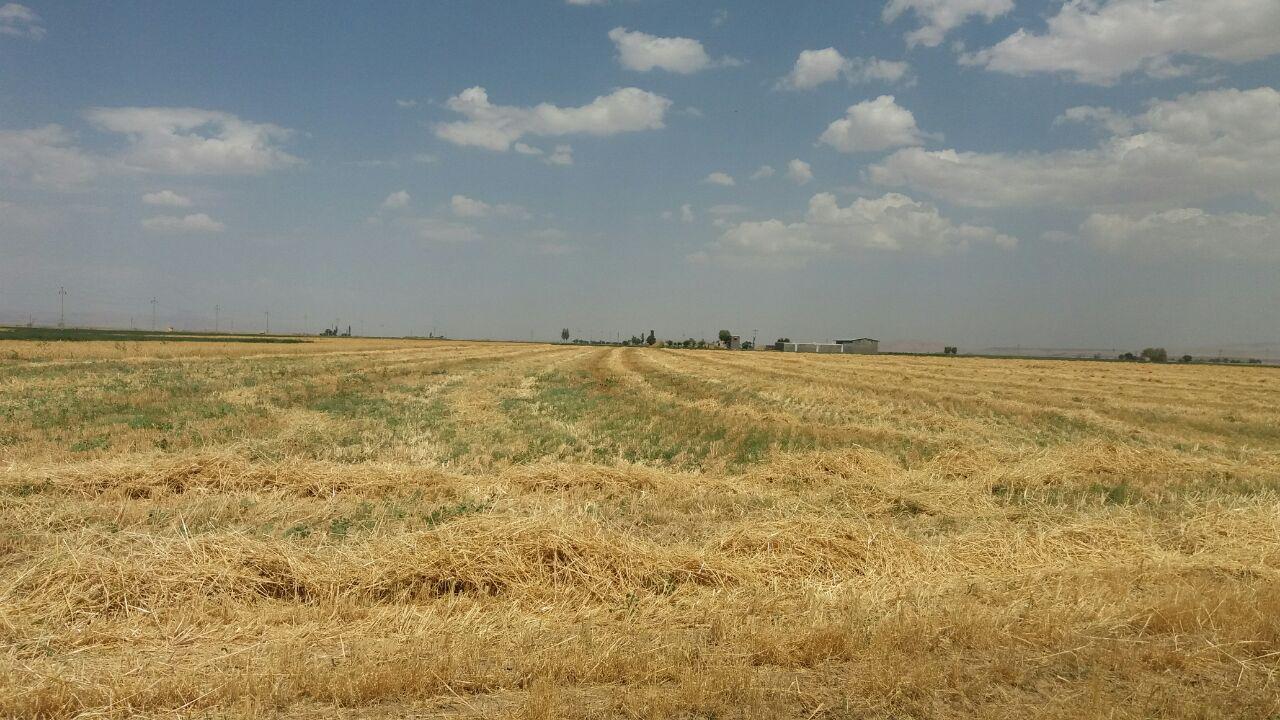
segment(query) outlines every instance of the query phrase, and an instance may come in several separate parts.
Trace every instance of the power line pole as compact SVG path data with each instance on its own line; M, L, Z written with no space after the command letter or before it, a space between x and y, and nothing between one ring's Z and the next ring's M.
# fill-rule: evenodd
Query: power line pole
M58 293L60 296L60 313L59 328L65 327L65 298L67 294L65 287L60 286Z
M220 305L215 305L215 333L219 332L220 326Z
M269 311L264 311L264 335L269 333Z
M152 306L152 332L156 331L157 327L157 299L154 297L149 301Z

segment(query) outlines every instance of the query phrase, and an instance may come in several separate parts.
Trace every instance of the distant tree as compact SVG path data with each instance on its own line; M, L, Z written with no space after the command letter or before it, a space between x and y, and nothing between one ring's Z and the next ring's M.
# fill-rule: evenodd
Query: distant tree
M699 349L705 349L706 347L706 341L704 340L698 340L697 343L696 347Z
M639 337L633 335L629 340L629 344L633 346L638 346L643 344L643 340Z
M562 329L560 334L562 341L568 341L570 337L570 330L567 328Z
M655 333L651 329L645 341L646 344L651 346L655 344L656 340Z
M1183 355L1180 359L1182 363L1191 363L1194 359L1192 355L1186 354L1188 355Z
M728 330L723 329L719 331L718 336L720 342L728 346L732 338L732 333Z
M778 338L775 344L775 349L778 351L783 351L785 344L792 341L788 338Z
M1138 356L1134 355L1132 352L1125 352L1119 356L1119 359L1123 361L1134 361L1138 360Z
M741 343L741 350L753 350L755 345L750 341L745 341Z
M1142 358L1149 362L1164 363L1168 361L1168 356L1167 351L1163 348L1154 348L1150 347L1144 349L1141 353Z

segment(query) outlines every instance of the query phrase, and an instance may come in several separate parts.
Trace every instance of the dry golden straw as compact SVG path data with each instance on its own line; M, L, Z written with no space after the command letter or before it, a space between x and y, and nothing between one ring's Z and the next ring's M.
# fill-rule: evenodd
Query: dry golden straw
M483 343L337 340L291 345L196 343L0 343L0 717L129 717L914 718L1277 717L1280 713L1280 374L1262 368L687 351Z

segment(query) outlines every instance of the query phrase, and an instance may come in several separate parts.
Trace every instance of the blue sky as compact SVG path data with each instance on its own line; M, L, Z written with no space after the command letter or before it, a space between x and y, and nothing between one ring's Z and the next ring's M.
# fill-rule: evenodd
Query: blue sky
M164 326L211 327L215 304L237 329L260 329L269 310L274 330L316 328L335 319L371 333L550 339L565 325L584 335L713 336L719 328L818 339L850 334L961 345L1172 346L1280 340L1280 5L1271 0L895 0L841 3L674 0L564 0L343 3L31 2L0 5L0 322L56 322L58 286L67 286L70 322L149 326L152 296Z

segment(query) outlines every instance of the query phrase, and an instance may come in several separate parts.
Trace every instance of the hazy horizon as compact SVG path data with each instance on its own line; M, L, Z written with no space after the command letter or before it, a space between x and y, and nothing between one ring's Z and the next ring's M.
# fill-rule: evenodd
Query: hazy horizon
M555 340L566 326L578 337L608 340L654 330L660 338L713 338L721 327L763 341L864 336L962 347L1177 348L1280 342L1280 4L1270 0L964 0L891 0L862 3L666 0L545 0L522 3L447 1L288 6L254 3L0 3L0 324L57 324L62 286L68 325L150 328L154 297L157 326L190 330L221 329L276 332L315 332L335 322L369 335Z

